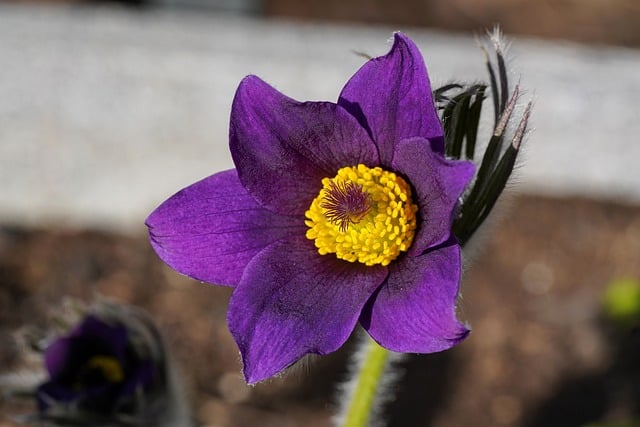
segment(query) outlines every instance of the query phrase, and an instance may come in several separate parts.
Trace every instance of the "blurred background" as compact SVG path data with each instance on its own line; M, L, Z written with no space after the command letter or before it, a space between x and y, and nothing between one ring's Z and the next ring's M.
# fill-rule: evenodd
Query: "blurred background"
M386 54L392 32L400 29L414 39L424 54L434 87L456 80L487 80L484 58L475 40L498 23L512 43L509 49L511 77L534 102L532 128L515 178L499 214L470 260L463 286L461 315L474 329L463 345L442 354L409 357L402 365L405 375L385 412L391 426L637 426L640 419L640 168L640 108L640 3L634 0L405 0L401 1L177 0L106 2L56 0L0 3L0 372L19 372L22 364L11 332L26 324L46 325L48 313L67 295L88 300L98 293L146 308L157 320L182 371L194 413L200 425L212 427L328 426L336 403L333 390L344 375L351 344L329 357L315 359L282 377L249 389L241 381L239 357L224 320L230 291L189 280L168 269L155 257L145 238L144 217L163 200L187 184L233 165L227 147L229 109L237 83L247 74L257 74L286 94L299 100L335 100L344 83L365 60L354 52ZM0 426L14 426L12 402L0 401ZM483 125L485 140L491 124Z

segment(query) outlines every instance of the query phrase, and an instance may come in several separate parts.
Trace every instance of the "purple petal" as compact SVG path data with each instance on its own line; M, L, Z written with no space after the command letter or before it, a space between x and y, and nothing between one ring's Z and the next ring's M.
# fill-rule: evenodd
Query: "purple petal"
M395 145L401 140L413 137L421 137L430 140L436 152L444 154L443 130L435 108L427 70L421 54L415 44L407 37L401 33L395 33L393 46L388 54L371 60L364 64L345 86L340 95L338 103L350 111L371 134L379 150L381 165L389 165L393 156Z
M208 177L182 190L160 205L148 218L146 223L149 228L151 244L161 259L174 269L190 277L210 283L231 286L237 285L248 262L265 247L275 241L291 235L305 235L304 217L288 217L276 214L263 208L249 195L240 182L234 169Z
M418 256L428 249L444 242L450 237L452 225L458 200L467 185L474 175L475 167L472 162L447 160L431 150L428 142L420 137L400 141L396 149L392 164L393 169L408 178L415 192L414 198L418 203L420 211L418 229L409 252L409 256Z
M67 360L69 359L72 347L72 340L68 338L61 338L56 340L45 349L44 358L45 366L50 377L54 378L58 377L64 373L67 364Z
M292 364L306 354L326 354L339 348L351 333L366 301L385 278L388 270L384 267L371 267L339 260L333 254L319 255L312 242L301 237L274 243L259 254L249 263L240 283L231 296L228 317L229 327L239 347L243 360L245 377L248 383L255 383L276 374Z
M230 148L240 179L249 192L265 207L276 212L289 215L303 215L320 190L322 178L334 176L339 168L361 163L372 166L379 164L377 150L367 133L351 115L341 107L327 102L298 102L285 96L255 76L248 76L240 83L233 102L230 127Z
M362 325L380 345L390 350L400 352L430 353L445 350L457 344L467 336L469 330L457 320L455 311L461 270L460 247L456 244L450 244L417 257L405 257L390 265L389 277L367 304L361 318Z
M101 341L107 344L110 348L114 349L114 353L122 353L126 346L128 334L126 328L120 324L110 324L93 315L87 315L80 324L75 327L69 335L70 338L81 337L85 337Z

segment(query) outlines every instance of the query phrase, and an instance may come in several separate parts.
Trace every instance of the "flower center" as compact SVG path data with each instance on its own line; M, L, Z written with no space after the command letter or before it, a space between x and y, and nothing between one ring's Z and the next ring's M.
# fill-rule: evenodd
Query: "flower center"
M380 264L387 265L402 252L406 252L412 243L416 227L416 214L418 207L412 202L410 185L400 177L379 167L371 168L359 163L359 165L341 168L335 177L322 179L323 187L306 212L307 238L313 240L321 255L333 253L339 258L351 262L359 262L369 266Z
M124 379L124 373L121 365L116 358L109 356L103 356L99 355L91 358L88 362L86 368L91 371L98 371L105 380L110 383L121 383Z

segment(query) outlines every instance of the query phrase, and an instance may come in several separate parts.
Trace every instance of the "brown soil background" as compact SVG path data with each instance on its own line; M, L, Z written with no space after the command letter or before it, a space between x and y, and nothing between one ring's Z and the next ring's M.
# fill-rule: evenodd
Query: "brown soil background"
M640 207L580 199L558 199L520 195L487 235L481 250L477 251L464 280L460 315L471 324L474 333L459 347L441 354L409 356L400 366L405 375L394 391L397 398L385 408L390 427L446 426L581 426L593 420L621 420L640 415L640 329L612 329L602 318L600 304L603 291L610 281L623 277L640 278ZM183 277L164 266L151 250L144 235L131 236L91 230L29 229L0 226L0 371L7 372L21 367L10 332L25 324L42 324L65 295L90 300L95 292L148 309L158 323L183 374L195 417L203 426L328 427L335 404L335 385L343 378L352 342L330 356L317 358L279 378L249 389L241 382L238 352L226 328L225 315L230 289L202 284ZM0 427L14 426L7 416L19 410L12 402L0 402Z
M422 26L457 31L481 31L499 24L507 34L573 40L583 42L640 46L640 3L636 0L430 0L313 0L306 1L289 0L262 0L264 14L271 16L279 16L307 20L322 20L367 23L380 23L402 26Z

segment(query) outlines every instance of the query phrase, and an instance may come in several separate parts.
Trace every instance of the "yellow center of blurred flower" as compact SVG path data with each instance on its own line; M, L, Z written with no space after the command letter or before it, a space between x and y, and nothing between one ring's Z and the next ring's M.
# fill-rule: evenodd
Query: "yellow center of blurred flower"
M107 381L111 383L121 383L124 379L124 373L121 365L116 358L109 356L94 356L87 362L87 368L94 370L99 370Z
M415 235L417 206L412 202L410 186L405 180L393 173L379 167L371 168L360 164L355 166L341 168L335 177L322 179L323 187L306 212L307 238L313 240L321 255L333 253L339 258L351 262L359 262L368 266L379 265L387 265L410 247Z

